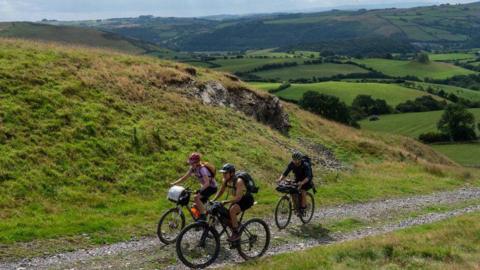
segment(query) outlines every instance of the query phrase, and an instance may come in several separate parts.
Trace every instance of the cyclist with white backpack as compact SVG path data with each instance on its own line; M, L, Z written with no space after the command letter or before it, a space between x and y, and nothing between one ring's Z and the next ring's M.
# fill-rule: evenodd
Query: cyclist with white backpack
M196 176L202 187L197 191L194 197L195 206L199 210L200 214L200 220L206 220L206 210L204 204L208 201L209 197L217 192L217 184L215 180L215 168L211 165L207 163L201 161L201 155L198 153L192 153L189 158L187 162L191 166L187 173L179 179L170 185L178 185L182 183L191 176Z

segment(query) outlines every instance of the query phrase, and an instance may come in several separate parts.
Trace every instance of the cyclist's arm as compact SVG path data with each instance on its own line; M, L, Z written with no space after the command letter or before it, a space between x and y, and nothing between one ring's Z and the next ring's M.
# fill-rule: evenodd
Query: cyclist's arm
M285 179L291 171L292 169L291 162L287 167L285 171L283 173L279 178L277 181L277 182L281 182L281 181L285 180Z
M227 181L223 180L222 184L219 190L213 200L214 201L215 201L220 197L222 196L225 191L226 187L226 182Z
M222 202L225 203L237 203L240 201L244 194L245 188L246 190L243 179L239 178L237 181L236 186L236 193L234 198L230 200Z
M309 179L307 176L305 179L300 182L298 182L298 186L300 187L307 183L308 183Z
M187 173L176 181L170 184L175 185L177 185L183 183L187 178L191 176L192 172L190 169Z

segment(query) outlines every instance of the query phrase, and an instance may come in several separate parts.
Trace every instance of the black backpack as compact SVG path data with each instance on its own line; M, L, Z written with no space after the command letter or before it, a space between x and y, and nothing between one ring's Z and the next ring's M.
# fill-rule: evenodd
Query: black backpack
M242 171L240 171L235 175L235 179L234 186L236 186L236 182L238 178L241 178L244 182L248 193L258 193L259 189L256 185L255 182L251 176L251 175L246 172Z
M312 163L311 158L307 156L303 156L305 157L302 160L303 164L307 166L310 171L313 177ZM317 191L315 185L312 178L311 185L312 183L312 188L315 194Z

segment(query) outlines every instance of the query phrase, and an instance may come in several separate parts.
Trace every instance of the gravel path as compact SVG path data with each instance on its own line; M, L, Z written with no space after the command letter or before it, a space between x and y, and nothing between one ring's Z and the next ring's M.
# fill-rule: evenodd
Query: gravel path
M332 219L340 220L349 217L357 217L366 220L380 220L391 215L396 212L403 212L414 211L430 205L443 204L453 204L471 200L480 199L480 188L464 188L454 191L437 193L429 195L383 200L358 204L351 204L319 209L315 214L313 221ZM82 269L89 268L107 268L100 263L105 258L114 256L126 257L130 254L141 253L151 250L158 252L168 249L170 255L174 247L163 247L159 249L160 244L156 238L145 238L139 240L119 243L86 250L81 250L44 257L35 258L12 263L0 263L0 269L31 269L70 268L74 265L83 265ZM351 240L384 233L416 225L429 223L466 213L480 210L480 205L476 205L443 213L433 213L396 223L374 228L366 228L352 232L341 234L334 233L324 237L305 239L296 243L283 243L269 248L268 255L272 255L285 252L301 250L306 248L328 243ZM222 266L222 259L226 261L241 261L235 251L226 251L216 266ZM289 232L283 231L279 232L269 219L273 238L280 238ZM97 261L94 267L85 267L89 261ZM173 266L168 269L182 269L182 266ZM292 217L292 221L299 220Z
M443 220L460 215L480 211L480 205L476 205L441 213L430 213L419 217L407 219L393 224L388 224L378 227L369 227L346 233L338 233L315 239L307 239L301 243L286 244L277 246L269 249L266 256L278 255L284 253L296 252L317 246L343 242L357 239L361 239L366 237L384 234L398 230L420 225L427 224ZM244 261L238 256L234 256L229 260L220 261L213 265L212 268L218 268L230 265L234 263L240 263ZM170 270L177 269L189 269L182 265L177 265L167 268L165 268Z

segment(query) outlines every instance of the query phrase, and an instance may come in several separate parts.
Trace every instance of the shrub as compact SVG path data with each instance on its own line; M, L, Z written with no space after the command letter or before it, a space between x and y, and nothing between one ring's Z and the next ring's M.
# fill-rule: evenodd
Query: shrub
M416 61L423 64L428 64L430 61L429 57L427 53L421 52L423 53L418 53L416 57Z
M427 132L427 133L420 134L418 139L424 143L429 143L446 142L450 141L450 138L448 134L441 133L437 132Z

